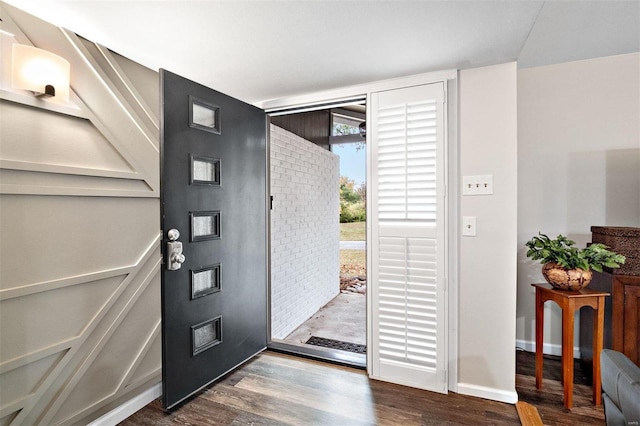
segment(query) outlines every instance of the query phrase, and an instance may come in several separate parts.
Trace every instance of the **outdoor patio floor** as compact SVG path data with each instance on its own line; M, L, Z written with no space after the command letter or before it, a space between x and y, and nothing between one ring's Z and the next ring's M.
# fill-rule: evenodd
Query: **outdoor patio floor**
M284 339L284 342L299 345L303 344L312 336L320 337L352 343L366 345L366 295L356 293L340 293L326 305Z

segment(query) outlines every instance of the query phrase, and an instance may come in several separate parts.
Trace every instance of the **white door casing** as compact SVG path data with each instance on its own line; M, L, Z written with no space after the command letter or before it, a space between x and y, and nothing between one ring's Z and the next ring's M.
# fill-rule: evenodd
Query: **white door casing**
M430 84L372 93L370 99L370 131L371 168L370 240L371 260L369 278L371 296L370 353L370 374L372 378L439 392L447 393L446 287L445 134L444 118L445 83Z

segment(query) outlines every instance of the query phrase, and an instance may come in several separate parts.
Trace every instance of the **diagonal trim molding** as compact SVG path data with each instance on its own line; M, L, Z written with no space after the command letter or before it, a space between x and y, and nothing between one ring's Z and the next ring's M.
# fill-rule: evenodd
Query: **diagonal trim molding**
M21 161L0 159L0 169L27 171L49 173L86 176L90 176L110 178L137 180L143 180L138 172L130 172L113 170L75 167L61 165Z
M123 319L125 314L129 311L143 290L149 283L155 274L159 273L160 258L153 259L145 255L145 261L141 262L137 271L130 272L82 332L78 344L71 347L59 363L42 382L37 390L27 402L20 413L14 421L16 424L47 423L41 416L49 417L53 407L50 406L52 400L59 400L62 390L65 398L78 380L78 371L85 371ZM146 274L142 280L137 280L137 275L140 271L147 269ZM157 252L158 246L153 246L153 253ZM150 262L150 267L144 268ZM60 407L57 403L56 410Z
M50 26L38 28L23 28L18 21L31 17L6 13L3 16L3 25L8 26L15 35L17 40L21 43L44 48L62 56L70 62L75 72L71 84L72 97L80 110L83 118L87 118L124 159L139 175L147 184L157 198L159 195L159 162L148 160L159 156L159 151L152 141L158 139L158 132L147 130L133 107L131 107L115 85L99 67L78 36L67 30ZM66 113L64 107L58 112ZM6 188L9 193L18 193ZM13 101L19 101L19 95ZM68 192L64 195L75 195ZM142 110L148 111L148 107ZM46 193L42 195L53 195Z
M131 124L138 129L141 135L146 141L148 146L158 153L160 152L151 141L153 137L144 127L140 125L140 121L137 115L127 103L114 85L109 83L105 75L93 59L90 54L82 44L77 35L63 28L59 28L69 43L69 46L73 48L79 57L83 61L86 66L85 70L94 74L97 80L112 100L117 103L121 112L125 114Z
M118 391L129 385L131 383L131 379L134 374L142 361L149 351L152 345L156 339L158 339L161 334L161 318L156 323L153 329L143 343L134 361L129 368L126 374L123 378L118 386Z
M74 423L82 419L86 414L101 408L113 400L115 396L119 395L129 384L129 380L136 370L152 346L155 340L160 336L161 324L160 319L150 334L144 341L133 362L129 367L127 372L115 390L100 400L96 401L90 406L86 407L73 415L65 419L63 423ZM144 383L157 376L160 377L162 368L158 368L143 377L140 382Z
M68 277L47 281L23 285L16 287L0 290L0 301L13 298L66 287L118 276L123 275L127 275L138 270L152 256L159 250L162 235L158 234L150 244L148 244L142 255L131 265L121 267L92 273Z
M8 361L15 368L37 360L54 353L55 349L59 349L59 352L66 350L65 354L55 367L41 383L36 392L23 400L24 404L20 406L22 410L14 420L17 425L23 423L26 416L31 414L31 410L47 393L52 392L55 383L60 381L58 377L62 371L75 357L76 353L80 352L79 358L84 358L86 354L80 348L85 345L96 329L121 297L124 292L132 286L128 285L135 281L137 274L144 269L148 269L146 276L139 284L133 297L123 302L124 306L113 321L107 321L109 325L105 333L100 334L102 340L107 334L111 335L115 329L114 326L122 322L123 314L129 311L143 290L158 272L161 258L153 256L158 253L161 235L158 235L152 244L148 247L146 252L141 258L135 268L128 273L126 277L105 302L102 307L94 317L86 326L77 337L53 346L19 358ZM4 407L0 414L4 414L9 409ZM151 268L143 268L152 261ZM96 348L92 351L89 356L94 353ZM78 282L73 285L82 284ZM72 343L68 346L66 342Z
M125 90L129 93L144 115L151 125L151 129L155 137L159 139L159 118L157 112L150 108L149 105L144 102L143 98L117 62L110 50L94 42L95 47L105 60L120 82Z
M45 415L41 420L42 423L49 424L66 399L70 394L83 375L89 368L107 342L123 321L126 315L133 307L140 296L144 291L155 276L159 274L159 267L162 260L157 258L151 269L136 289L134 294L125 303L114 319L109 325L106 331L101 337L98 342L85 357L83 353L83 359L78 368L74 371L66 382L63 388L57 392L57 396L52 404L48 407ZM114 390L112 395L117 393L119 387Z
M78 340L80 340L80 336L75 336L44 348L4 362L0 366L0 374L2 374L40 360L57 353L62 352L73 347Z

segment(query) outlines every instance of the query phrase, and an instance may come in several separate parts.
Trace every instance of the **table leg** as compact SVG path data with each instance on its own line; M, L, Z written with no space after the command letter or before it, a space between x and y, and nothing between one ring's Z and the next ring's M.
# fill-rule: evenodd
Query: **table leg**
M601 405L601 377L600 354L603 348L604 322L604 303L605 305L604 297L598 297L597 306L594 313L593 336L593 399L594 405L599 406Z
M539 289L536 287L536 300L535 304L536 308L535 319L536 324L535 329L535 340L536 384L537 389L542 389L543 363L543 344L544 322L544 304Z
M574 336L574 317L575 305L573 300L569 299L563 303L562 310L562 360L564 396L564 407L570 409L572 406L573 380L573 370L574 362L573 358Z

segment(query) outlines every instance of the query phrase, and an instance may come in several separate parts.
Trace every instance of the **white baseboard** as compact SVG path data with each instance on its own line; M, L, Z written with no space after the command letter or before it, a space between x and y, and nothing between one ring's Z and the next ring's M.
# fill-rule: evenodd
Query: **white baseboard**
M162 383L160 382L133 398L129 400L112 410L90 423L88 426L114 426L133 414L162 395Z
M555 344L543 343L543 352L544 354L560 356L562 355L562 349L561 345ZM516 347L521 348L529 352L535 352L535 342L533 341L516 340ZM579 359L581 358L580 348L574 346L573 353L574 351L574 358Z
M476 385L464 383L458 383L457 387L459 395L460 394L477 397L490 400L512 404L518 403L518 396L516 390L508 391Z

